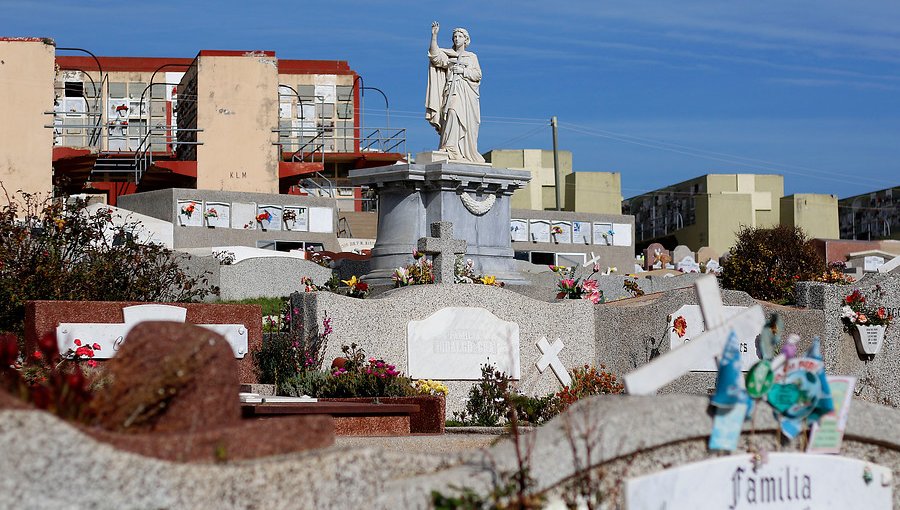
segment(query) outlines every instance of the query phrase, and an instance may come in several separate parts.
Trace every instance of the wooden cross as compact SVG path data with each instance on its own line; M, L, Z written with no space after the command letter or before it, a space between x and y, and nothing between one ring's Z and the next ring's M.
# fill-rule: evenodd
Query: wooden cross
M695 289L703 316L706 330L686 344L674 349L629 373L624 378L626 390L630 395L653 395L661 387L669 383L686 373L701 360L720 357L731 331L735 331L739 338L755 338L760 332L765 324L765 317L761 306L757 304L730 318L726 318L716 278L710 274L698 279L695 283Z
M420 238L417 245L418 251L432 256L435 283L454 283L455 265L455 255L465 254L468 243L464 240L453 239L453 229L452 222L434 222L430 224L431 232L431 237Z
M555 375L564 386L569 386L571 383L571 378L567 371L560 360L557 354L565 347L559 337L552 345L548 343L546 337L542 337L536 344L543 356L535 363L540 373L544 372L548 366L551 367Z

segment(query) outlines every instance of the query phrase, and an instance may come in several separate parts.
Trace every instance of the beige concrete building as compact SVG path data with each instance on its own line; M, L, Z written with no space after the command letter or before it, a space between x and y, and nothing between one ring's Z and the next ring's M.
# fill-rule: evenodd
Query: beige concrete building
M900 186L893 187L840 199L838 206L839 210L840 238L860 240L900 239Z
M837 239L839 235L838 208L838 201L836 196L823 194L794 194L780 198L780 224L801 228L808 237L823 239Z
M9 188L48 193L54 184L65 193L103 195L112 206L119 195L177 187L232 191L307 194L337 198L339 210L366 211L365 191L349 185L348 169L392 164L406 157L405 129L362 125L361 104L366 88L358 74L344 61L316 60L278 60L272 51L201 51L193 58L97 56L86 50L57 50L52 40L39 38L0 38L0 107L4 121L0 129L0 180Z
M781 198L783 194L783 176L768 174L708 174L700 177L627 199L623 203L623 213L635 215L635 235L637 247L645 246L658 241L665 246L683 244L695 250L707 245L722 254L733 245L737 231L743 226L766 228L778 225L781 220Z
M561 209L567 211L606 214L620 214L622 198L621 191L621 178L620 173L573 171L573 159L571 151L558 151ZM534 149L517 149L515 150L493 150L484 155L486 161L495 167L528 170L532 176L531 181L524 187L514 193L511 199L511 206L516 209L545 210L556 210L556 181L554 175L553 151Z
M2 115L0 126L0 180L11 196L19 189L29 193L49 193L51 189L53 132L44 126L53 121L48 113L53 107L54 92L53 88L55 47L52 40L36 38L0 38L0 111Z

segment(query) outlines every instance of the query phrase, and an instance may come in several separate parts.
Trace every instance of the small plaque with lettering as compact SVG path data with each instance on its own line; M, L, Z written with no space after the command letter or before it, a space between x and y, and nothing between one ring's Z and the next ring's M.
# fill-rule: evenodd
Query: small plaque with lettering
M502 320L484 308L466 307L448 307L439 310L423 320L409 322L407 339L408 365L409 376L414 379L465 380L479 380L481 376L481 365L488 363L507 374L513 379L520 379L519 327L517 323Z

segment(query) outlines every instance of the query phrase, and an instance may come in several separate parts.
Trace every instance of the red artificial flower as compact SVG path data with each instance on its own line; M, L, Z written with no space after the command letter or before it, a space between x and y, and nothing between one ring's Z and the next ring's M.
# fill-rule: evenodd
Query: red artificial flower
M80 339L76 339L75 338L74 343L77 346L81 346L82 344L81 340Z
M94 368L98 365L98 362L94 360L90 360L86 363L89 367Z
M673 331L678 334L679 338L683 338L686 334L687 324L686 319L682 316L678 316L675 320L673 324Z
M101 350L101 346L97 343L94 343L92 346L93 349L96 350Z

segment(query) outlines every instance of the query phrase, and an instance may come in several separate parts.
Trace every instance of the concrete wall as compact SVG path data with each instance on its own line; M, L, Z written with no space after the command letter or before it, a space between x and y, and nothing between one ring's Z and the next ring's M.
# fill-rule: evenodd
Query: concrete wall
M890 273L886 274L869 274L852 285L840 285L811 282L800 282L797 286L797 304L819 311L824 317L823 354L829 373L852 375L858 377L856 397L877 403L900 407L900 379L896 376L900 369L900 328L896 322L900 312L900 275ZM871 360L865 359L858 354L854 340L846 328L841 318L841 309L844 297L857 289L861 290L870 302L892 310L895 320L886 330L882 351ZM882 290L883 296L877 297L876 285Z
M33 38L0 38L0 113L0 139L2 146L0 153L0 180L11 195L19 188L27 193L51 193L53 130L43 126L52 124L52 117L44 113L53 110L54 102L55 45L52 40Z
M541 211L521 209L513 209L510 217L517 219L540 219L554 221L582 221L620 223L630 224L632 228L632 237L630 246L609 246L593 244L587 244L542 243L530 241L526 242L511 242L514 251L535 251L561 253L587 253L587 259L591 258L591 253L601 256L600 264L604 266L611 266L616 267L623 272L632 271L634 263L634 217L618 214L596 214L581 212L555 211Z
M278 72L275 55L252 53L218 56L208 55L201 52L197 59L197 125L202 131L197 136L203 145L197 146L197 189L204 189L270 193L278 193L278 168L277 133L272 131L278 128Z
M173 240L175 248L187 248L234 245L255 247L258 240L306 241L323 244L327 251L340 251L335 229L330 233L301 232L278 230L263 231L259 229L252 230L182 226L178 225L178 200L200 200L222 202L255 202L259 204L284 205L296 205L310 207L331 207L334 211L333 227L337 220L337 207L333 199L306 196L239 192L211 190L199 190L175 188L171 189L140 193L119 197L119 207L167 221L175 224Z
M564 191L565 203L564 210L582 212L608 214L622 214L621 174L617 172L574 172L565 176L565 186Z
M780 198L780 212L781 218L780 223L783 225L799 227L811 238L834 239L839 238L838 203L836 195L816 194L796 194Z

